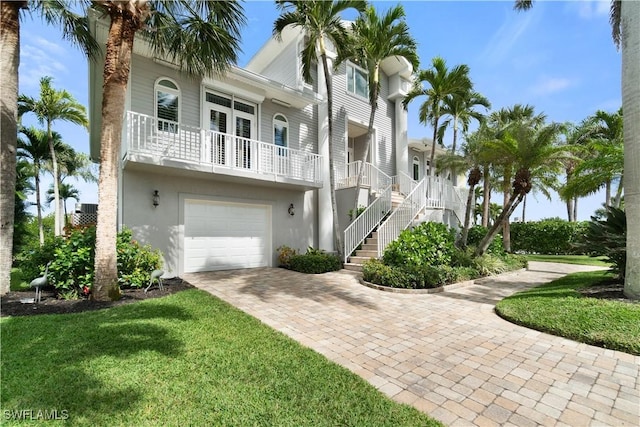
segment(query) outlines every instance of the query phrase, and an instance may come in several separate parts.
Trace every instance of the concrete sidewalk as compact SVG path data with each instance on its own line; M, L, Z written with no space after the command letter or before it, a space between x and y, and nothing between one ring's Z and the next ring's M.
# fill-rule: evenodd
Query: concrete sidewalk
M193 285L208 291L359 375L394 400L412 405L449 425L505 425L528 426L542 425L599 426L640 425L639 357L575 342L518 326L499 318L492 310L496 302L516 291L550 281L570 272L589 270L593 267L531 262L529 271L505 274L495 279L437 294L400 294L379 291L360 285L357 274L344 270L320 275L306 275L286 270L270 268L189 274L182 277Z

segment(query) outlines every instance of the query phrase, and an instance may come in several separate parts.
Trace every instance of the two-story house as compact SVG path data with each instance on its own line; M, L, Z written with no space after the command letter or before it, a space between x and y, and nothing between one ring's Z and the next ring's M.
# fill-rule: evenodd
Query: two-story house
M162 251L167 276L191 272L277 265L277 247L284 245L303 250L310 246L334 251L328 163L329 149L334 153L337 180L339 221L343 231L349 224L348 213L355 200L355 176L359 167L366 168L360 199L365 206L390 197L391 189L407 196L424 174L424 158L417 172L407 135L407 113L401 101L409 87L412 70L407 62L390 57L383 65L382 86L375 123L375 141L363 167L358 161L364 150L369 112L366 71L350 63L342 64L333 75L334 141L328 141L326 92L322 74L314 71L313 84L305 84L301 74L300 56L305 36L297 29L286 29L281 40L270 39L245 68L233 67L223 76L188 76L162 58L155 58L142 39L136 39L127 94L119 183L118 223L133 230L135 238ZM103 64L99 61L90 61L90 137L92 158L99 159L102 76ZM91 28L101 43L106 40L108 23L93 18Z

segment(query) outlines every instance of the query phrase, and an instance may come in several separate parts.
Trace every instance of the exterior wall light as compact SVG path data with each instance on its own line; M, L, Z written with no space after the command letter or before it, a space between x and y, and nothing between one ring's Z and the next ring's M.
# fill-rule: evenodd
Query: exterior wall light
M295 214L295 209L293 204L291 203L288 208L288 213L290 216L294 216Z
M152 201L154 208L158 206L159 206L159 202L160 198L158 190L154 190L152 198Z

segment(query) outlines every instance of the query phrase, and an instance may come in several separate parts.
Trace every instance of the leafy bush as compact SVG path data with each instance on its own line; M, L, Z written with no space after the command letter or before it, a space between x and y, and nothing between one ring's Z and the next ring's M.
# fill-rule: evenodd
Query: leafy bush
M359 205L357 209L354 217L354 209L350 209L348 212L349 219L352 221L359 216L365 211L367 207L362 205Z
M445 265L437 266L424 265L418 266L393 266L385 265L381 260L373 259L363 262L363 279L371 283L395 288L418 289L427 289L440 287L448 284L471 279L478 276L476 271L471 267L453 267Z
M514 252L519 252L556 255L561 254L584 254L583 237L586 232L588 227L587 222L570 222L557 218L552 218L534 222L516 223L511 223L511 247Z
M612 272L622 279L624 278L626 266L626 215L624 210L608 206L605 219L597 219L593 216L591 221L587 223L587 228L584 238L584 242L581 249L593 256L605 256L612 265Z
M383 258L385 264L395 266L422 265L446 265L450 264L455 249L454 244L454 231L449 229L446 225L439 223L427 222L423 223L411 230L407 229L402 232L397 240L388 245L384 253Z
M275 249L278 251L278 262L280 267L286 268L290 268L290 263L291 257L298 254L297 250L289 247L285 245L282 245Z
M470 246L477 246L487 233L488 229L485 227L478 225L470 228L468 235L467 244ZM486 252L492 254L497 255L501 255L505 253L504 248L502 235L498 234L494 238Z
M48 280L61 298L76 298L82 294L86 294L93 282L94 276L95 244L95 227L77 227L69 231L69 237L57 237L46 241L44 246L21 253L18 258L18 262L24 277L30 280L41 275L46 264L50 262ZM117 235L118 276L121 286L142 287L148 283L151 271L161 267L161 256L159 251L153 251L149 245L143 246L131 238L131 230L125 229Z
M309 247L306 254L296 254L289 257L289 268L292 270L304 273L319 274L327 272L340 270L342 267L342 263L340 259L337 255L329 254L324 251Z

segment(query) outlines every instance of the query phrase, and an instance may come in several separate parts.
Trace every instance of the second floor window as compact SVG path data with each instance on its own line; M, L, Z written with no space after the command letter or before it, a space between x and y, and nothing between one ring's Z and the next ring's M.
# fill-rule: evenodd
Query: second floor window
M156 116L158 120L158 130L169 132L177 132L177 124L179 121L179 105L180 91L176 83L168 79L158 79L155 86L156 102Z
M347 84L347 91L356 95L360 96L367 99L369 95L368 90L368 73L364 70L352 64L347 64L346 70Z
M276 114L273 119L274 131L274 144L280 147L288 147L288 122L285 116L281 114ZM281 155L285 155L285 150L278 149L278 153Z

